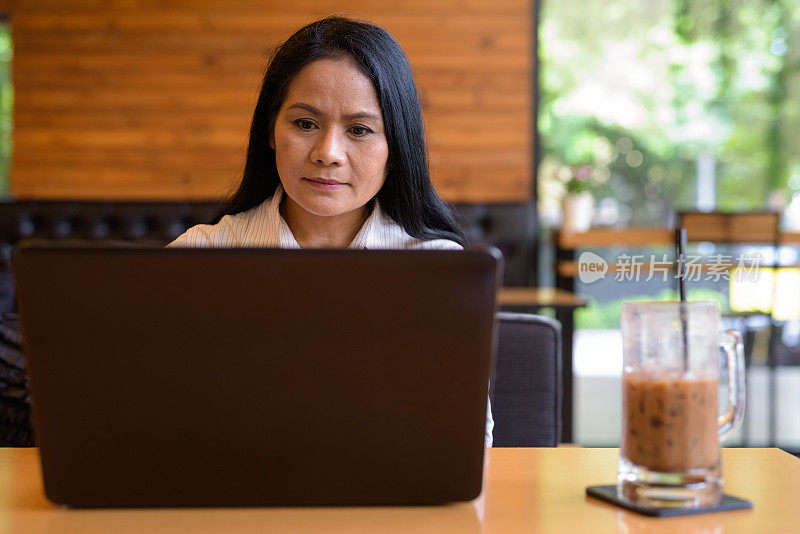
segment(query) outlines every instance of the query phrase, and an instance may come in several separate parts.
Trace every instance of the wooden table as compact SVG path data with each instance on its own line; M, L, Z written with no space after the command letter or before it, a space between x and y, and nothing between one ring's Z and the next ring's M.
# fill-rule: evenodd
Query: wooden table
M525 287L504 287L499 290L498 297L498 303L502 306L514 306L540 308L547 307L573 309L586 305L586 299L575 294L561 289L555 288Z
M121 533L254 533L258 532L303 533L483 533L637 533L779 533L800 532L800 516L796 513L800 499L800 460L777 449L724 449L723 454L726 488L729 493L753 500L754 508L749 510L661 519L648 518L584 496L584 486L612 482L615 476L618 451L614 449L541 448L537 449L490 449L488 453L485 488L482 496L470 503L424 507L191 509L102 510L68 510L49 503L43 495L36 449L0 449L0 534Z
M562 325L562 353L561 357L562 365L562 431L561 442L573 442L573 358L574 310L587 304L586 299L572 292L557 288L521 287L503 287L498 294L498 302L502 309L534 313L538 312L542 308L555 308L556 318Z

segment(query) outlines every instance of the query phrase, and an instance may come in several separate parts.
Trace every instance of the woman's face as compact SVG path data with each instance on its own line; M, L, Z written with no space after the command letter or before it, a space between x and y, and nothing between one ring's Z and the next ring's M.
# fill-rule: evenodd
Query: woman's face
M286 194L305 211L318 216L337 216L361 208L378 193L385 180L388 155L388 148L379 102L371 81L348 59L322 59L309 64L298 73L290 85L285 99L276 119L270 144L275 151L277 170Z

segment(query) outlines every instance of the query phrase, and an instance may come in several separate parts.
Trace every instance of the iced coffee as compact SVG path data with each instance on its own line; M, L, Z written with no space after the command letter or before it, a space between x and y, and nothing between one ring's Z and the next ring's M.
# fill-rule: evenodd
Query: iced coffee
M743 345L740 334L734 331L719 332L719 308L715 302L625 302L622 308L621 326L623 341L623 418L617 478L617 494L621 499L656 507L698 507L720 503L723 492L720 440L735 429L743 416L744 402ZM720 357L723 352L727 366L727 408L720 417L718 410Z
M623 376L623 415L622 454L632 463L656 472L681 472L712 467L718 462L719 444L717 421L718 400L718 380L714 377L681 376L677 374L651 375L640 373L628 373Z

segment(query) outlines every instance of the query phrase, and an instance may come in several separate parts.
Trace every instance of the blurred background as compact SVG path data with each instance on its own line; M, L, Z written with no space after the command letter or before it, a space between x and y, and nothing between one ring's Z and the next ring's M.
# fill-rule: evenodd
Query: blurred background
M672 227L678 212L686 210L737 212L771 210L779 213L782 232L800 231L800 4L790 1L661 0L652 2L614 0L603 5L581 0L568 3L542 1L539 28L539 136L542 152L538 168L539 214L541 225L540 284L555 279L549 231L561 225L561 202L577 180L593 201L592 227ZM794 451L800 449L800 379L797 270L786 267L776 281L758 287L704 276L702 282L691 284L690 298L718 300L729 325L750 332L748 423L730 443L779 444ZM619 405L619 376L621 367L620 310L623 299L675 299L675 282L643 274L639 280L620 282L608 278L592 285L576 282L576 291L589 298L588 306L576 311L575 368L575 441L589 446L615 444L619 429L619 413L608 414L607 403L596 403L597 398L615 399L612 405ZM799 247L699 243L691 252L708 258L715 254L760 256L766 264L796 265ZM673 257L668 246L594 250L610 262L622 253ZM766 306L767 316L741 317L774 292L779 301ZM774 377L765 362L769 351L780 362ZM730 296L738 291L739 300L732 303ZM774 408L766 401L775 393Z
M521 224L531 241L528 285L561 286L557 269L565 230L590 237L611 229L671 229L680 211L727 212L771 211L779 215L781 233L800 233L800 6L794 0L606 0L543 1L521 0L396 0L383 2L307 0L0 0L0 193L8 200L215 200L227 193L240 177L253 105L270 50L302 25L324 15L342 12L374 21L392 32L407 52L420 85L429 135L435 184L442 197L459 204L526 206L534 221ZM750 391L749 422L731 444L773 444L800 451L800 309L800 239L777 240L759 245L696 243L691 250L706 257L722 253L755 255L783 268L765 285L738 285L725 278L694 283L690 297L717 300L731 325L747 331ZM621 352L619 317L621 300L674 298L674 280L603 280L587 285L573 278L568 287L589 301L575 312L575 442L589 446L616 446L619 433ZM622 253L668 254L668 244L620 238L607 242L585 239L572 251L592 250L612 263ZM582 197L582 223L565 220L567 199ZM763 294L783 296L762 306ZM763 401L774 393L775 407Z

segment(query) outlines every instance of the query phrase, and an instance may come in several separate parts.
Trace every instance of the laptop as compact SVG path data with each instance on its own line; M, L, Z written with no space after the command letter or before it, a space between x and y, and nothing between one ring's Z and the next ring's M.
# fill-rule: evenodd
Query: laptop
M501 258L497 249L469 249L462 251L399 251L125 248L58 246L51 243L22 245L12 257L32 392L34 425L47 497L56 503L77 507L153 507L432 504L475 499L481 492L487 391L493 348L493 324Z

